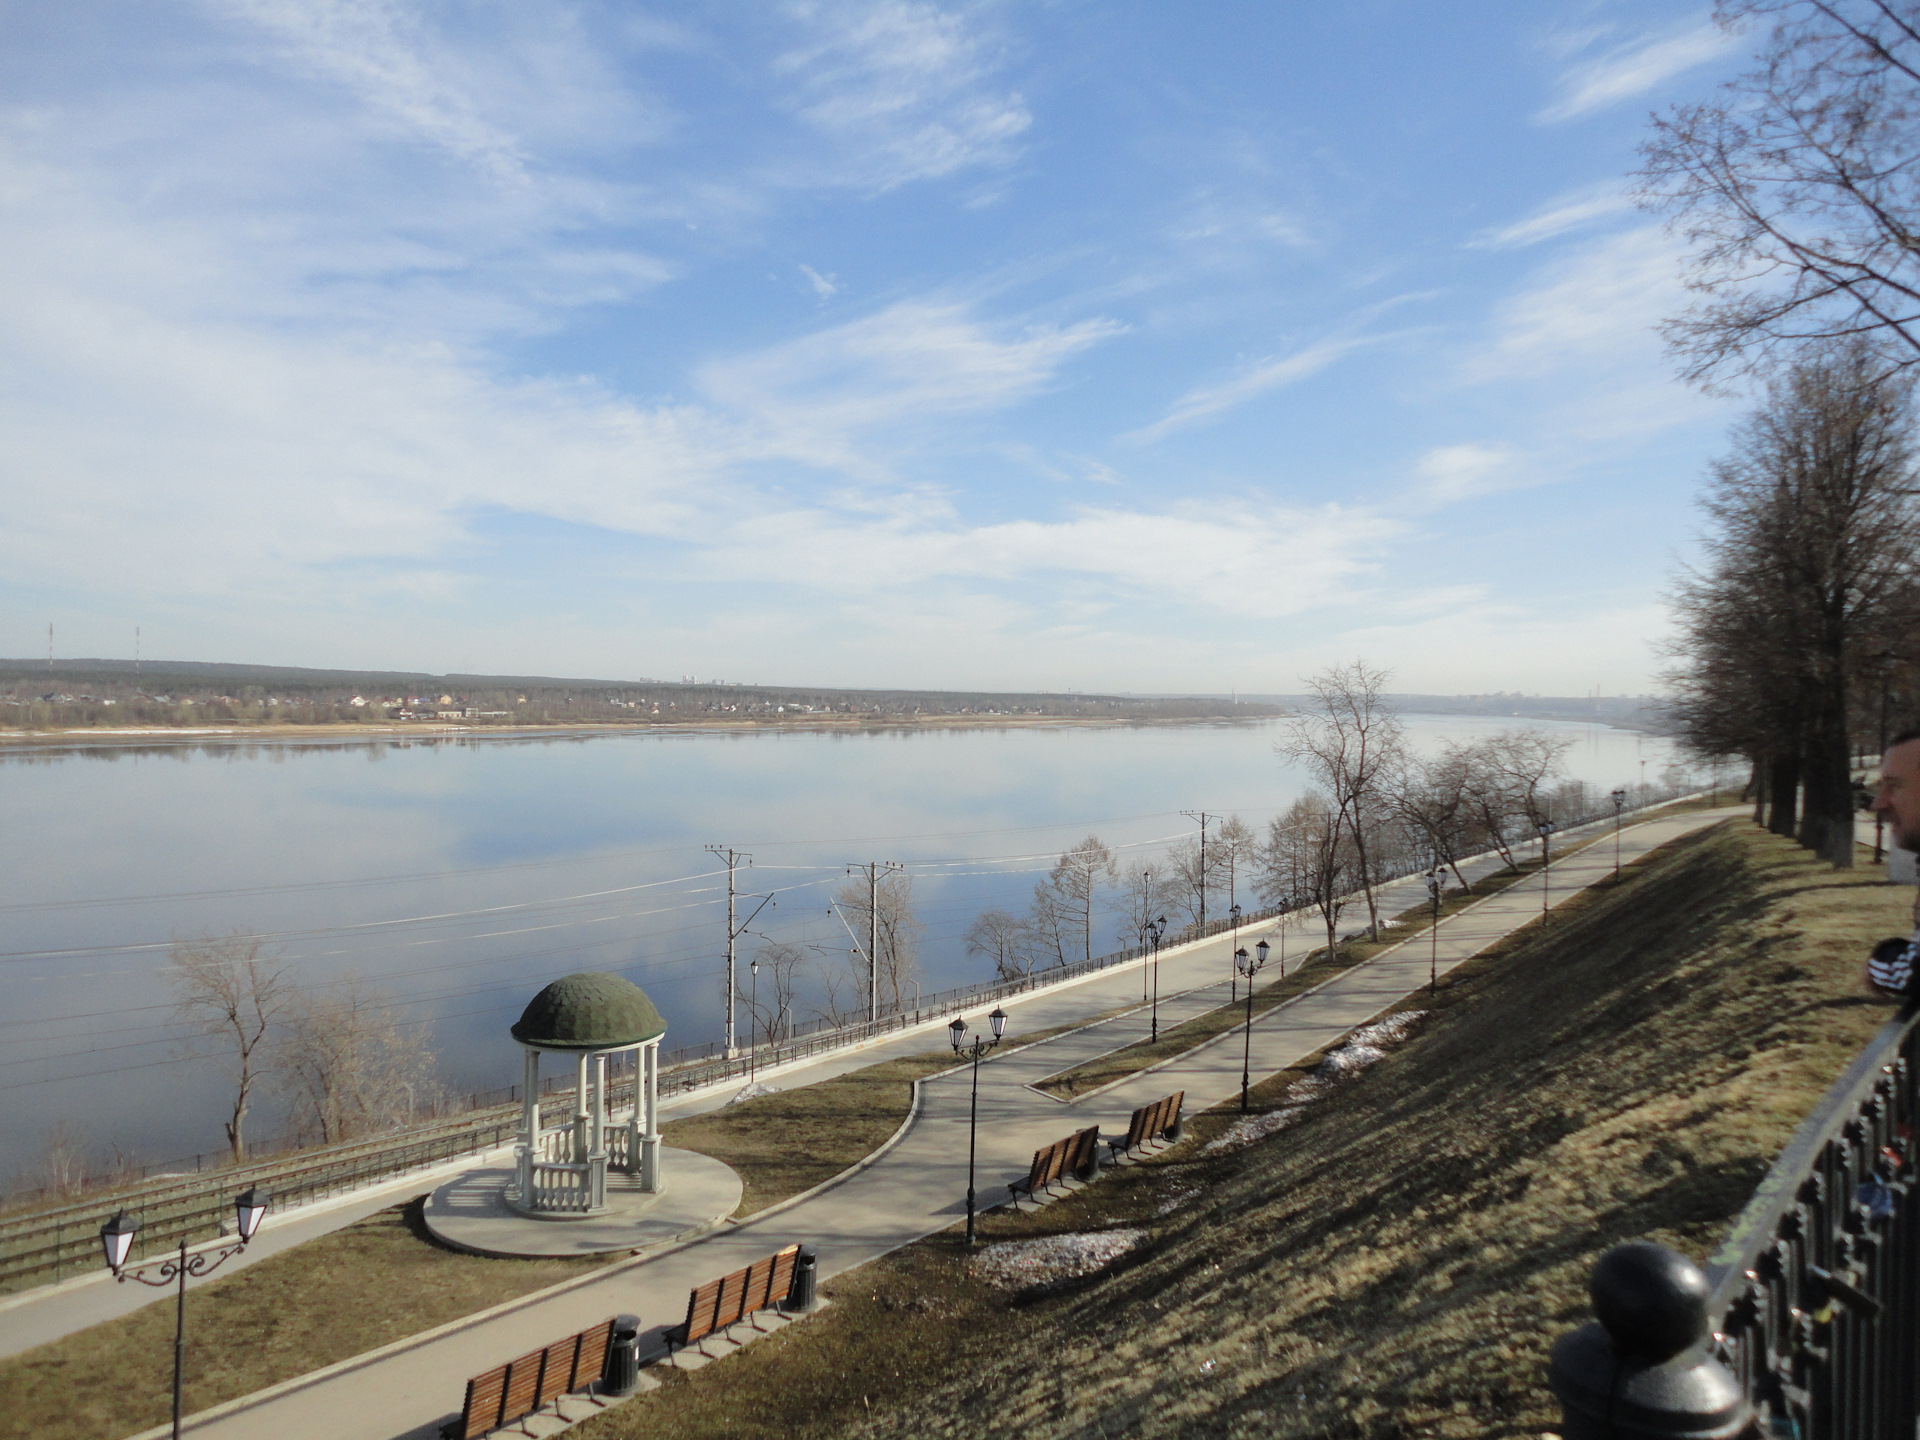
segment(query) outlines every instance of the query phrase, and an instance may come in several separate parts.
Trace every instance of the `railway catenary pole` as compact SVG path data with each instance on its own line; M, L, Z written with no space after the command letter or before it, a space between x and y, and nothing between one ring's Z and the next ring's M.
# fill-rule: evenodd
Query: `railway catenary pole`
M737 1053L736 1011L737 1007L736 943L765 906L773 901L773 895L765 896L744 923L736 923L736 908L739 897L736 888L736 869L741 863L752 864L752 856L725 846L709 845L705 849L726 863L728 887L726 929L726 993L724 1039L724 1057L731 1060Z
M873 1024L879 1017L878 912L878 882L888 874L904 870L905 866L894 862L869 862L863 866L848 866L848 874L865 871L869 887L867 960L869 969L868 1002L868 1021Z
M1218 819L1204 811L1184 810L1180 814L1197 821L1199 828L1199 847L1197 884L1198 896L1198 932L1201 939L1206 937L1206 895L1208 875L1206 863L1206 826L1210 819Z

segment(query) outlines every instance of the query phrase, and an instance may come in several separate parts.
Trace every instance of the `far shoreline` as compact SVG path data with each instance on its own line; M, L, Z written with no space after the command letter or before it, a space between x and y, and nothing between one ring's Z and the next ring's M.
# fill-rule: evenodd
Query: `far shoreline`
M484 739L517 740L656 734L841 733L919 732L950 729L1163 728L1173 726L1241 726L1268 723L1283 717L1184 716L1180 717L1008 716L957 715L889 718L808 716L797 720L744 719L645 723L595 722L509 725L478 725L449 721L353 722L310 725L281 723L190 726L97 727L31 731L0 731L0 752L229 743L343 742L360 743L414 739Z

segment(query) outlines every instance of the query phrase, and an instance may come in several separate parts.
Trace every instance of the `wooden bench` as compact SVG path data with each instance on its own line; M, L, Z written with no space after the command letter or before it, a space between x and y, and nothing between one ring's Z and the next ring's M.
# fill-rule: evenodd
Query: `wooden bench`
M690 1292L687 1316L683 1323L665 1333L670 1359L675 1347L698 1346L708 1336L725 1330L758 1312L782 1304L790 1293L800 1246L795 1243L745 1268L698 1286Z
M1180 1091L1133 1111L1125 1140L1113 1139L1107 1141L1115 1159L1162 1136L1171 1142L1178 1138L1184 1091Z
M1034 1200L1040 1190L1048 1189L1069 1173L1081 1180L1091 1179L1098 1166L1099 1127L1095 1126L1075 1133L1035 1152L1030 1170L1026 1178L1009 1185L1011 1195L1025 1194Z
M440 1427L445 1440L474 1440L502 1427L517 1423L557 1399L590 1385L603 1374L614 1321L610 1319L468 1380L462 1413L456 1420Z

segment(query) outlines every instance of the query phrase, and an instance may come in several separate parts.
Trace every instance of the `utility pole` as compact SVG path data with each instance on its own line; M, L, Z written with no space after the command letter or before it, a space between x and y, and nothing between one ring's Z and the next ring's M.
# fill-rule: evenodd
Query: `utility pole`
M736 924L736 904L738 898L735 885L735 872L738 865L752 863L752 856L723 846L709 845L704 848L727 864L728 887L726 937L726 989L724 1057L730 1059L737 1054L736 1031L737 985L735 962L736 942L762 910L774 900L772 894L760 898L760 903L744 923Z
M1198 925L1200 938L1204 938L1206 934L1206 894L1208 873L1206 863L1206 825L1210 819L1216 818L1203 811L1183 810L1180 814L1196 820L1199 826Z
M864 866L848 866L847 874L864 873L868 881L869 890L867 959L869 968L868 1023L877 1022L879 1011L878 922L878 882L888 874L903 870L905 866L892 862L869 862Z

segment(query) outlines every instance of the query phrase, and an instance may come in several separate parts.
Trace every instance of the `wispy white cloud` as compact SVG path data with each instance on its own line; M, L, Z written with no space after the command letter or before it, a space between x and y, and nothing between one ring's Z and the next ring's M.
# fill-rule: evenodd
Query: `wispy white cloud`
M1512 488L1523 480L1518 456L1510 445L1471 442L1433 447L1422 454L1414 467L1423 497L1437 504L1449 504Z
M1678 250L1658 226L1643 226L1588 246L1541 269L1522 290L1494 308L1492 335L1484 349L1463 366L1463 377L1472 380L1541 376L1574 368L1629 361L1642 367L1659 365L1653 328L1684 301Z
M1469 247L1501 250L1527 247L1583 227L1595 221L1632 210L1632 202L1617 183L1608 181L1554 198L1523 219L1497 229L1483 232L1467 243Z
M746 355L710 362L697 371L697 383L708 400L747 420L781 453L819 465L865 472L867 465L856 452L855 437L936 417L979 413L1009 406L1044 389L1070 357L1125 328L1108 319L1093 319L1066 326L1007 327L985 324L960 303L918 299L897 303L873 315Z
M885 189L915 180L943 176L973 165L1004 165L1018 154L1018 141L1033 122L1021 96L994 84L997 61L993 46L961 14L914 0L868 0L864 3L816 3L791 5L789 13L809 31L808 39L776 60L775 71L793 78L797 87L792 103L801 120L844 146L849 180Z
M1284 356L1259 361L1229 381L1192 390L1175 401L1165 416L1152 424L1120 437L1131 444L1150 444L1179 429L1206 422L1257 397L1308 378L1355 351L1399 338L1392 335L1343 335L1318 341Z
M1570 67L1561 78L1559 97L1535 117L1544 124L1574 119L1649 91L1671 77L1725 55L1740 43L1737 35L1704 18L1641 36Z
M865 520L814 508L752 517L739 521L702 565L749 566L769 579L840 590L888 590L944 579L1028 583L1043 577L1087 576L1122 594L1159 596L1237 616L1272 618L1346 604L1377 568L1385 545L1403 534L1406 523L1372 508L1330 505L1315 508L1187 503L1157 512L1090 506L1058 521L1024 519L968 526L932 510Z
M798 267L811 285L816 295L822 299L827 299L837 293L839 287L834 277L824 276L809 265L803 264Z
M445 150L501 179L525 180L525 156L516 138L488 120L472 95L429 59L430 49L403 8L380 0L224 0L225 7L277 36L288 56L350 89L368 106Z

